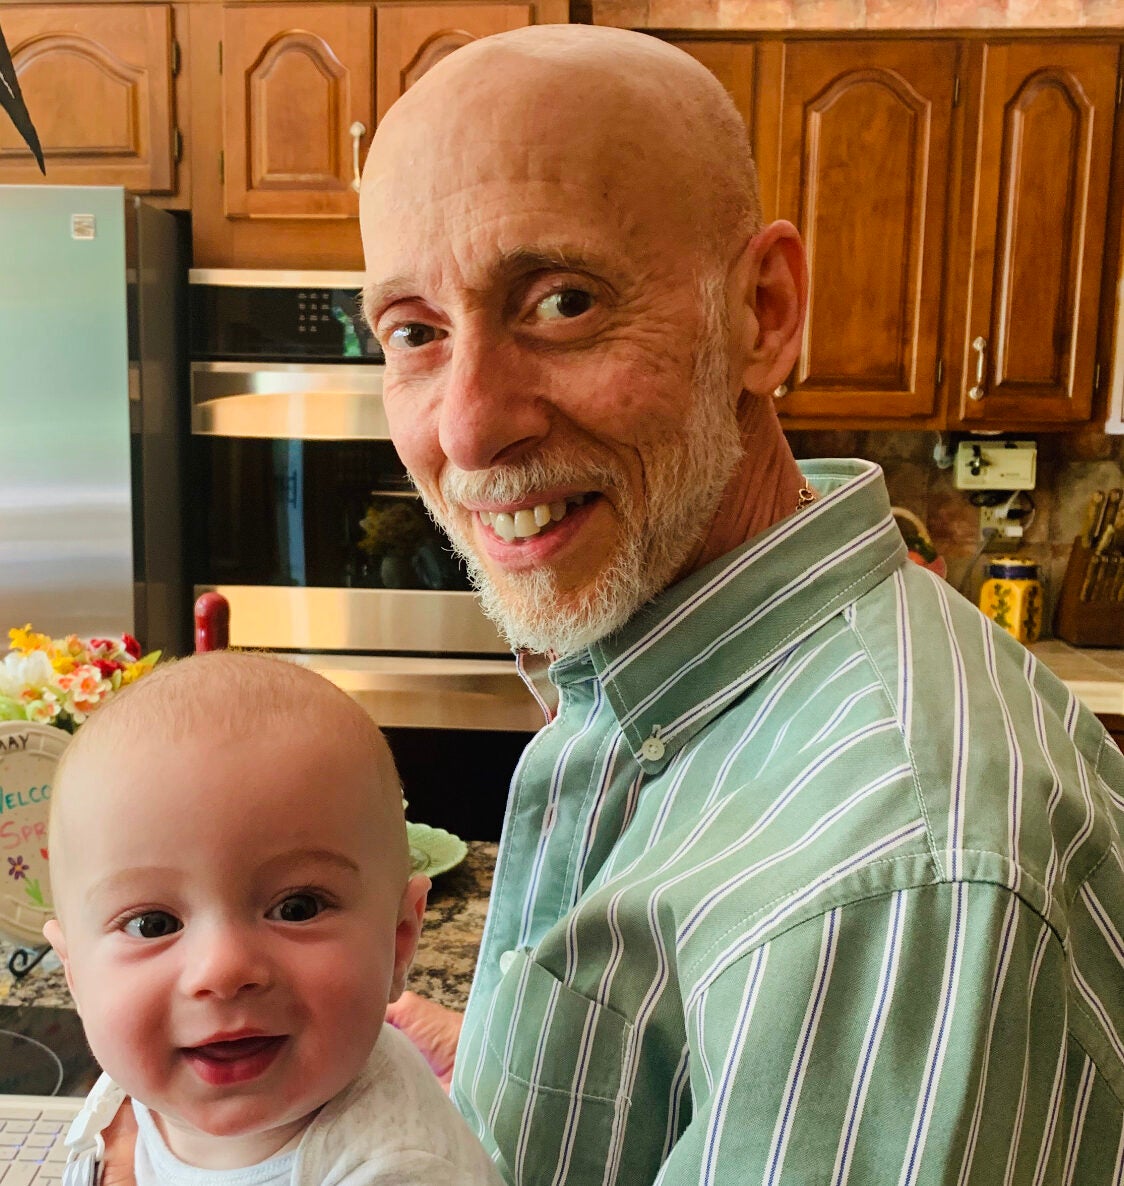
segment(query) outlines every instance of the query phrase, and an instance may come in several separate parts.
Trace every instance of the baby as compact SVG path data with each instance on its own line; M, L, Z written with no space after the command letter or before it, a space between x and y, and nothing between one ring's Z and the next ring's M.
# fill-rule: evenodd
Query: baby
M400 995L417 943L430 882L410 874L400 787L387 744L367 714L330 682L291 663L258 655L214 651L162 666L97 710L71 741L57 774L50 822L51 884L57 917L43 931L60 956L93 1053L105 1071L86 1108L118 1086L131 1097L139 1125L135 1173L139 1186L221 1183L227 1186L502 1183L497 1171L408 1039L383 1022L387 1003Z

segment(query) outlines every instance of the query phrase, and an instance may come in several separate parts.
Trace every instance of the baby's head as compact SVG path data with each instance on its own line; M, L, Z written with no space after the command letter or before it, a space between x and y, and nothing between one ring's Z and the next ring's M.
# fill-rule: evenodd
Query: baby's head
M410 876L400 787L386 741L364 711L333 684L289 662L258 655L214 651L164 665L97 710L68 746L53 789L50 829L51 885L57 918L44 931L60 955L94 1055L112 1078L154 1112L170 1148L185 1162L215 1168L249 1165L276 1152L361 1070L379 1034L387 1002L400 994L418 936L429 880Z

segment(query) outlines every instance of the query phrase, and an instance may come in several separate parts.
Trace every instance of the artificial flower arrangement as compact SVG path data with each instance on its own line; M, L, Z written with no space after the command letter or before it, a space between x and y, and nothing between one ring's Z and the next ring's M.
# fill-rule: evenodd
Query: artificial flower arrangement
M30 624L9 630L10 648L0 667L0 720L28 721L55 726L72 734L96 707L115 692L149 673L160 659L160 650L142 656L140 644L129 633L117 638L81 639L73 634L60 639L33 632Z

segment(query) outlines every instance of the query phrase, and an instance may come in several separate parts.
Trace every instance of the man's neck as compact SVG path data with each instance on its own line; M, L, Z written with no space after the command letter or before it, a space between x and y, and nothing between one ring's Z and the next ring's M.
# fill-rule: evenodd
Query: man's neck
M745 395L738 413L742 431L743 457L727 486L708 531L687 561L676 579L681 579L760 534L796 511L807 499L801 495L804 480L782 431L773 404L764 397Z

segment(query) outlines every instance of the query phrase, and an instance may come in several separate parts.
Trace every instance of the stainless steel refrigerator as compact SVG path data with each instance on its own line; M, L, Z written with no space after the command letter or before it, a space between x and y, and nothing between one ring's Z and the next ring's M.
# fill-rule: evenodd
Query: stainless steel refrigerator
M31 622L35 629L55 636L133 633L145 647L178 654L190 649L191 619L184 573L182 455L186 440L186 235L180 219L111 187L0 186L0 653L9 627Z

